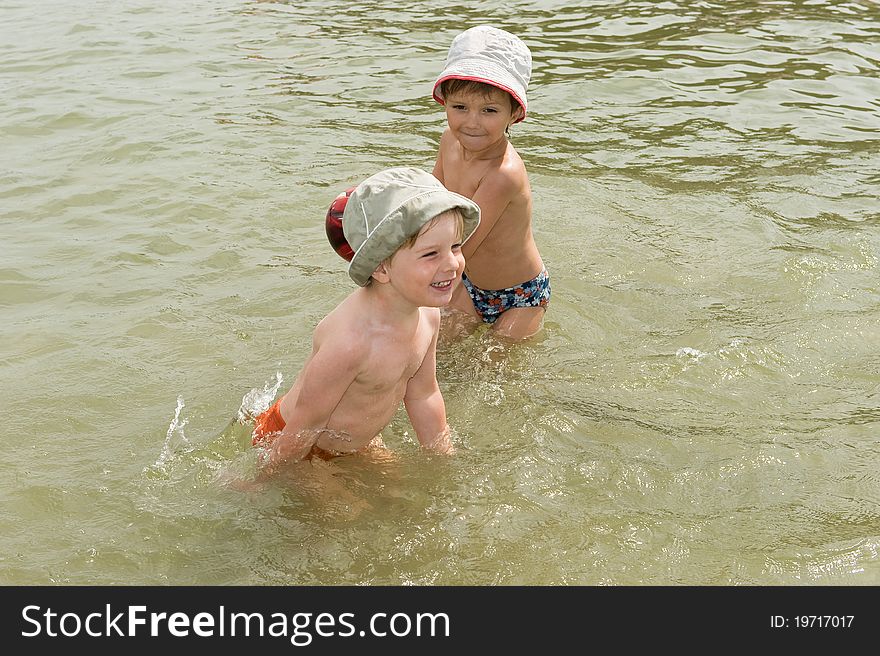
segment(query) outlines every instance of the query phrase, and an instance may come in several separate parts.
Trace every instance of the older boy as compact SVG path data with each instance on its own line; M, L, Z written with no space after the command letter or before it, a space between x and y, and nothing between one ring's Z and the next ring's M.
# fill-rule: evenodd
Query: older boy
M507 138L507 128L525 118L527 106L526 92L531 72L531 54L526 45L513 34L488 26L478 26L459 34L452 42L444 70L434 84L433 98L445 106L448 125L441 138L434 174L449 189L474 200L481 209L481 225L463 248L466 264L462 286L455 291L450 307L491 324L497 333L515 339L524 339L540 329L550 295L549 278L534 240L531 225L532 199L527 173L521 158Z
M285 464L313 456L327 457L358 451L372 444L403 401L421 446L446 454L452 450L444 404L435 373L437 339L441 307L449 303L465 266L460 246L479 225L479 207L470 200L448 190L427 172L411 168L392 168L370 177L355 189L344 208L343 225L345 237L354 252L348 275L360 286L318 324L314 332L312 352L291 389L255 421L254 443L268 446L263 473L270 474Z

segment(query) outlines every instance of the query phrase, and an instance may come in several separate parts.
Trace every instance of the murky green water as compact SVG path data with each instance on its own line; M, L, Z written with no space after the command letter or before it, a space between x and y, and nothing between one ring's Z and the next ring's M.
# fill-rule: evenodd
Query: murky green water
M48 2L11 1L0 7L0 392L4 413L0 458L0 584L880 584L880 22L876 2L482 2L470 7L439 2ZM540 338L507 351L482 332L439 353L439 375L460 452L449 460L420 452L401 413L384 434L396 457L384 463L342 458L249 496L222 486L223 472L250 473L256 461L245 426L227 427L250 390L290 383L307 355L313 325L353 288L323 233L323 213L338 191L389 165L431 166L444 119L429 90L454 34L477 23L492 23L522 35L535 56L529 118L512 135L531 173L538 244L553 277L554 299Z

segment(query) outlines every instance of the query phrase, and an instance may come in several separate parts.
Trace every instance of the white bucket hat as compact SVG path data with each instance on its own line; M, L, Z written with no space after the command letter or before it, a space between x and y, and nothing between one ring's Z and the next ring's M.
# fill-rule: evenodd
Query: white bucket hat
M418 233L425 224L438 215L455 208L460 210L464 218L463 242L467 240L477 228L480 220L480 207L468 198L448 190L431 174L416 168L398 167L385 170L373 175L356 187L347 200L342 219L344 237L354 252L348 271L351 278L361 287L368 284L375 269L385 260L390 257L413 235Z
M461 33L454 38L448 53L445 68L434 84L433 97L438 103L445 104L439 85L449 79L457 79L481 82L497 87L511 94L523 109L523 115L517 121L521 121L525 116L527 109L527 101L526 92L531 74L532 62L531 53L523 41L511 33L489 26L477 26Z

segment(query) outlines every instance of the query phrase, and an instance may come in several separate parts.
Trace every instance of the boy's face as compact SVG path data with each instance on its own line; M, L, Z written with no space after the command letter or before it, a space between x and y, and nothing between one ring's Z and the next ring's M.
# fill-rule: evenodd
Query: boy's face
M441 307L449 304L453 292L461 277L465 264L456 217L451 213L447 212L440 215L422 227L412 248L402 247L384 264L388 282L406 299L418 306Z
M518 107L515 113L511 108L510 96L505 91L493 87L487 93L462 91L450 94L445 98L445 109L449 127L455 137L466 149L478 151L486 148L505 138L505 131L518 117L522 110Z

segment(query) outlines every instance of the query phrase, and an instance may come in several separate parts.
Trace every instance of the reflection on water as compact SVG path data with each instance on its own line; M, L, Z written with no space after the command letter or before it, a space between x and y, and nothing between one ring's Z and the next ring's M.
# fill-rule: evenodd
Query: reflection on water
M773 2L484 2L468 6L439 3L231 2L184 8L172 3L63 3L44 13L17 2L3 9L0 203L5 260L0 265L0 393L6 401L8 439L1 442L0 580L4 583L387 584L877 584L880 580L880 484L876 430L880 414L880 239L877 234L880 187L880 7L877 3L805 0ZM445 118L429 92L455 33L485 21L522 35L535 56L528 119L511 130L532 177L536 238L553 278L554 295L543 332L529 344L510 348L485 331L442 345L438 371L458 452L450 459L422 452L402 411L384 433L388 458L345 457L299 465L289 478L245 493L223 483L253 475L259 465L248 423L303 366L314 325L352 289L341 263L325 242L322 214L338 191L389 165L431 166Z

